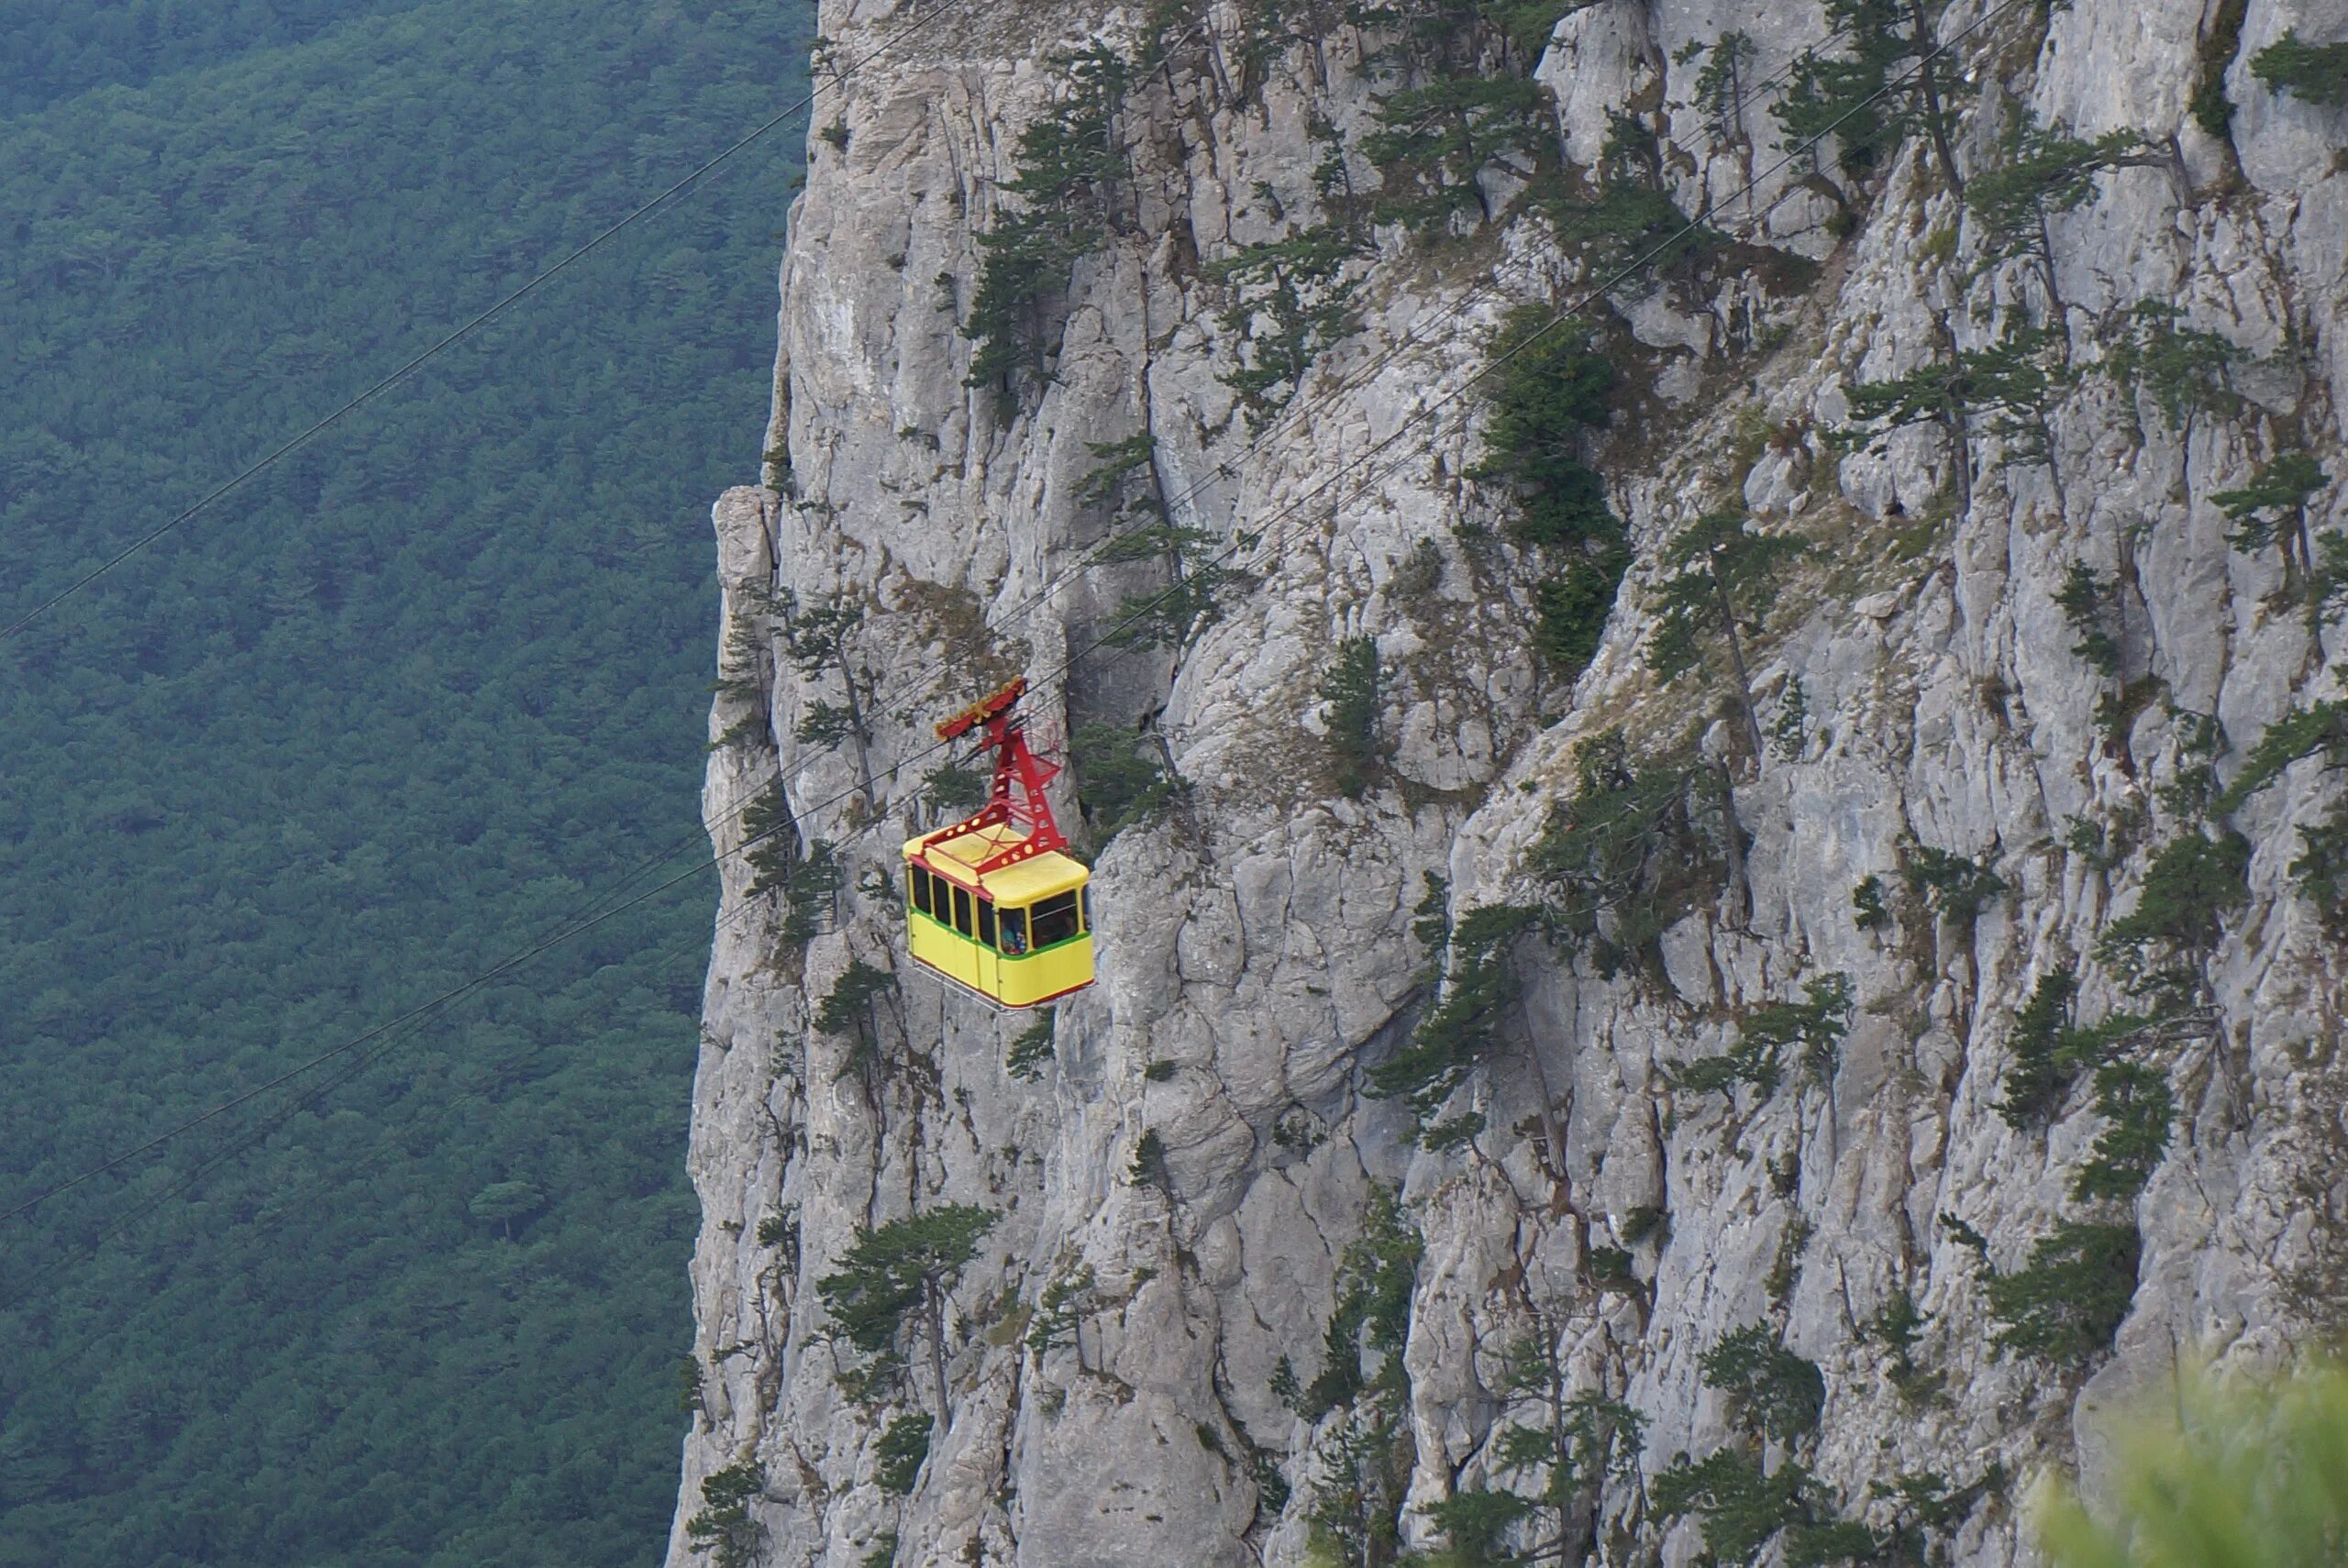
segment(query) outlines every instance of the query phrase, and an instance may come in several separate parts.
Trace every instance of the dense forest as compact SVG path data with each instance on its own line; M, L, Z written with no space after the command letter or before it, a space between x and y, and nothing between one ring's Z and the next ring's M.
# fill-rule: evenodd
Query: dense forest
M0 649L0 1210L423 1000L560 925L660 850L692 845L712 637L707 498L753 469L770 373L772 266L801 138L790 128L569 271L542 293ZM697 882L0 1229L0 1564L641 1564L658 1560L673 1492L692 1205L681 1165L711 889ZM0 624L16 617L799 96L813 7L699 0L639 8L573 0L10 0L0 32Z

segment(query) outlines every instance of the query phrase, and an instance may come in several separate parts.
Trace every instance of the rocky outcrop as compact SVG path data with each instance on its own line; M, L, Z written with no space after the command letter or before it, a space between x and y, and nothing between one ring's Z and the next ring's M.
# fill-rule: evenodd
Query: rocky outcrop
M698 1408L670 1559L801 1565L1386 1562L1414 1546L1603 1562L1903 1561L1925 1540L1966 1568L2029 1561L2021 1484L2041 1467L2098 1466L2096 1415L2199 1353L2267 1364L2326 1328L2341 1290L2342 831L2342 625L2323 550L2343 516L2339 410L2348 367L2348 116L2253 71L2286 31L2328 42L2338 20L2311 0L1927 6L1942 134L1904 57L1889 67L1873 160L1848 116L1812 151L1773 107L1816 81L1803 50L1841 58L1865 7L1601 0L1528 35L1525 6L1140 6L952 14L824 94L787 258L769 472L716 507L726 632L705 807L725 873L693 1121ZM909 972L897 946L896 845L952 814L957 779L928 723L1019 671L1054 723L1167 786L1132 808L1080 755L1063 811L1091 810L1102 977L1040 1037ZM825 1295L859 1234L959 1204L994 1218L892 1376L844 1338ZM1573 448L1621 522L1623 547L1538 538L1495 420L1559 392L1508 370L1610 366L1611 415ZM1628 563L1611 616L1576 650L1561 589L1585 562ZM859 59L911 12L827 0L829 57ZM1471 153L1396 149L1397 127L1465 136ZM1590 324L1526 343L1527 304Z

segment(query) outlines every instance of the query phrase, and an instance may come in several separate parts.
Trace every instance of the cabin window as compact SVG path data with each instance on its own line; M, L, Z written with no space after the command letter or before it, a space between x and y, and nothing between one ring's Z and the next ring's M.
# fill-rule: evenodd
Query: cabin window
M984 946L992 947L996 944L996 907L991 900L980 898L977 904L977 938Z
M965 937L973 933L973 912L971 897L966 889L957 886L952 888L953 922L956 930Z
M1034 906L1030 917L1034 946L1039 950L1075 938L1080 932L1077 894L1072 891L1044 900Z
M923 915L934 914L929 872L918 866L911 866L909 869L912 905Z
M1001 911L999 949L1004 955L1020 956L1028 951L1027 912L1024 909L1008 908Z

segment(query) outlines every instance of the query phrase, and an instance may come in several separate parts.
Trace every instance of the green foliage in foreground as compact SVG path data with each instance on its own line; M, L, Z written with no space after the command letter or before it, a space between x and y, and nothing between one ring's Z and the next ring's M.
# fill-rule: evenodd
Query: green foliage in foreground
M693 842L710 667L709 499L748 470L771 376L772 255L792 175L790 130L759 151L62 608L0 657L0 1208L418 1002L547 932L656 849ZM676 1501L678 1361L691 1336L684 1274L695 1214L681 1167L708 924L705 885L626 914L468 999L249 1147L276 1096L10 1227L0 1259L0 1562L12 1568L301 1563L306 1568L637 1568L657 1556ZM694 0L653 13L572 0L255 0L232 6L32 1L0 19L0 622L28 607L623 214L648 191L789 102L811 7Z
M2106 1489L2109 1510L2091 1517L2068 1485L2050 1482L2038 1494L2035 1522L2054 1568L2332 1568L2348 1557L2348 1372L2331 1363L2271 1383L2221 1386L2206 1376L2187 1375L2178 1399L2154 1399L2113 1427L2118 1458Z

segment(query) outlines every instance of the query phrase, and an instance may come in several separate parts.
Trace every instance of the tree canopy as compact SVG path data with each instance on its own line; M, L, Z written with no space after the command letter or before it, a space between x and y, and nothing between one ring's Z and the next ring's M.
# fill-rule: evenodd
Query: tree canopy
M547 932L657 848L692 843L713 638L706 506L721 485L752 476L770 385L773 259L799 140L786 131L1 648L0 657L0 1209L430 997ZM693 1206L681 1166L708 922L705 888L634 911L433 1018L15 1221L0 1253L0 1564L639 1564L656 1556L673 1507ZM0 17L0 623L28 609L795 97L813 7L291 0L25 0Z

